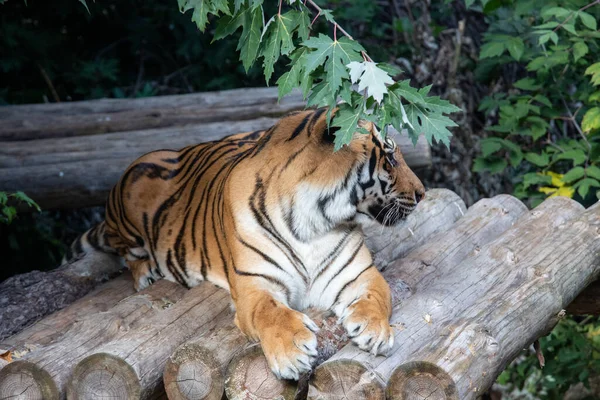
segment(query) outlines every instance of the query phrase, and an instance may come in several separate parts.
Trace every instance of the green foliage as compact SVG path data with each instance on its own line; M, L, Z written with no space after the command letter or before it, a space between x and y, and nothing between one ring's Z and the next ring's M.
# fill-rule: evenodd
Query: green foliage
M42 69L53 85L60 100L65 101L112 97L140 97L259 86L264 82L259 68L252 68L247 72L237 59L236 44L241 34L235 33L231 40L211 43L211 37L201 34L187 15L181 13L176 3L157 0L115 0L87 1L90 13L78 0L29 1L27 5L21 0L13 0L2 5L0 15L0 104L36 103L47 101L56 101L43 75ZM279 76L283 62L276 65L275 75ZM262 13L259 20L262 27Z
M414 143L420 134L424 134L429 143L436 141L448 144L451 134L447 127L456 126L445 114L460 110L445 100L428 96L429 87L418 90L410 86L409 81L395 82L389 74L392 70L385 65L373 62L363 47L341 28L330 10L323 9L311 0L304 2L289 0L289 4L279 3L279 11L267 19L262 0L236 0L228 3L224 0L178 0L181 12L192 10L192 19L201 31L206 30L209 13L217 16L217 27L213 40L221 39L236 32L241 27L243 32L239 41L240 59L247 70L260 58L267 84L271 82L277 61L282 57L289 59L288 70L277 79L280 98L296 88L301 90L309 106L326 106L333 109L340 98L345 102L330 123L341 128L336 133L335 146L336 150L351 141L359 119L367 119L377 123L384 133L390 125L399 130L407 129ZM311 35L314 28L310 18L311 10L316 11L316 17L321 16L333 26L333 38L325 34Z
M580 0L538 2L534 0L511 0L500 2L471 1L473 8L484 12L489 24L480 53L480 61L476 73L482 81L497 83L508 70L517 77L505 90L484 98L479 108L487 116L489 136L481 140L481 156L474 161L473 169L478 172L505 173L513 177L514 194L535 206L549 196L569 196L588 206L600 197L600 92L594 87L600 85L600 47L598 43L597 19L600 15L599 3ZM582 321L571 318L562 320L550 335L540 340L546 364L542 370L534 353L519 359L503 372L497 381L509 391L524 391L542 399L562 399L571 385L582 382L589 387L588 377L600 375L600 320L590 317Z
M38 212L41 211L40 207L30 198L24 192L20 191L13 193L7 193L0 190L0 223L9 225L17 216L17 211L14 204L20 202L24 203L28 206L37 210Z
M539 362L535 354L531 353L529 357L520 360L502 373L497 382L510 388L524 389L540 398L555 400L563 399L565 393L570 386L579 382L583 382L585 386L589 387L588 378L600 375L600 320L596 317L589 317L582 320L566 319L560 321L550 334L540 340L541 349L545 359L545 365L543 369L539 367Z
M563 195L574 197L585 204L593 203L600 194L600 182L595 173L600 163L600 92L594 89L600 82L600 63L596 62L600 56L597 25L600 8L584 0L544 2L542 7L534 0L506 1L486 14L490 25L480 52L479 77L492 80L497 72L509 67L518 72L520 79L514 82L510 91L489 96L481 102L479 110L485 112L491 122L486 128L493 136L481 141L482 155L474 162L474 170L500 173L511 167L513 172L516 196L529 200L533 207L548 196ZM474 6L486 10L487 3L476 2Z

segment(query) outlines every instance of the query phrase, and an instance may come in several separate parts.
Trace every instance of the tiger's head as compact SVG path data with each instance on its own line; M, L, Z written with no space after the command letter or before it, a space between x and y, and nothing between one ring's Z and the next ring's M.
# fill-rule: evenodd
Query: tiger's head
M284 118L265 135L257 147L257 152L262 152L263 146L270 149L261 162L264 169L277 172L279 194L290 194L291 210L287 216L288 224L296 236L304 240L324 232L339 224L351 221L363 214L386 226L392 226L407 217L416 207L425 194L423 185L406 163L399 148L391 138L383 138L373 123L362 120L359 125L370 133L355 132L352 142L334 153L335 127L328 127L325 108L296 113ZM271 164L272 159L278 166Z
M367 215L385 226L393 226L408 216L425 196L425 189L421 181L407 165L399 148L393 139L388 136L384 138L372 122L362 121L358 125L367 130L370 134L356 133L347 150L354 153L359 161L358 166L358 178L356 186L356 205L358 213Z

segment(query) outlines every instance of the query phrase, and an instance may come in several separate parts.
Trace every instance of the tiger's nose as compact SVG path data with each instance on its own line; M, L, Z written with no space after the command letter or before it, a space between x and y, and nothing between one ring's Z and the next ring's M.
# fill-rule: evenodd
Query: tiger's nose
M415 190L415 199L417 203L424 199L425 195L425 191L421 190L417 190L416 192Z

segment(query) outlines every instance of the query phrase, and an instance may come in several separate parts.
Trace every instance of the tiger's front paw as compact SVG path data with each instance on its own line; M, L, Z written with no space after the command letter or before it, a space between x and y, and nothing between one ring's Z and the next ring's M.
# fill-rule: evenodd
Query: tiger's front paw
M315 333L318 331L317 325L307 316L299 312L291 310L286 310L286 322L278 325L273 325L266 328L260 333L260 340L263 351L271 369L278 378L298 380L301 374L310 371L317 355L317 341Z
M340 317L340 323L342 323L352 341L362 350L371 352L374 355L385 355L392 349L394 342L394 333L389 321L387 314L375 308L369 303L363 301L359 301L348 308L344 314Z

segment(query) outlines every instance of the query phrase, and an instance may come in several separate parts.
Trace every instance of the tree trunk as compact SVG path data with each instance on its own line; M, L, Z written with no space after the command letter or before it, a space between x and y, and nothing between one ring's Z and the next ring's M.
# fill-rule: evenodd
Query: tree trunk
M260 117L278 117L294 110L302 109L306 106L299 92L295 92L278 101L277 88L251 88L225 91L134 99L109 99L37 105L24 105L1 107L0 118L4 123L0 126L0 141L14 141L91 135L145 129L160 128L223 121L237 121L254 119Z
M192 144L220 139L228 135L241 132L267 129L278 120L270 118L259 118L254 120L209 123L189 126L135 131L69 138L45 139L22 142L7 142L0 145L0 190L10 192L21 190L26 193L44 209L63 208L73 208L104 204L110 190L130 164L138 157L148 152L159 149L179 149ZM398 135L398 141L408 165L418 173L423 173L431 164L430 148L423 137L414 147L406 135Z
M100 283L116 275L122 268L121 264L117 257L108 254L98 253L91 256L78 260L52 271L46 272L35 271L9 278L0 284L0 340L20 331L25 327L35 322L44 316L62 308L89 292Z
M58 337L48 344L34 348L22 357L18 358L0 371L0 387L6 387L10 381L12 393L17 394L29 388L32 379L42 393L53 393L57 396L43 397L45 399L63 398L67 380L73 371L75 364L92 353L103 344L139 328L143 329L152 315L162 315L188 291L183 286L162 280L148 288L124 299L107 311L87 315L76 321Z
M212 334L199 337L184 345L171 356L165 369L164 379L167 392L170 398L185 399L207 399L220 398L225 387L229 398L264 398L267 388L273 398L290 396L289 385L284 385L265 367L267 361L257 349L238 354L249 342L230 320ZM379 230L374 238L367 237L368 245L375 248L387 248L387 241L402 237L405 241L397 253L401 254L425 242L428 234L449 229L457 219L464 215L465 205L453 192L442 189L435 189L427 192L426 198L401 226L390 228L384 228L384 234ZM316 310L308 310L309 314L321 329L317 335L319 352L318 363L327 359L346 343L348 339L343 328L336 323L336 318L328 315L323 318L323 313ZM210 371L210 375L205 373L202 380L189 380L189 371ZM225 370L228 364L231 375L226 376ZM188 393L203 393L205 397L197 395L192 396ZM255 386L255 379L263 383Z
M589 282L597 277L600 270L600 203L583 213L580 205L571 200L563 198L553 198L546 201L500 237L467 257L455 268L442 275L426 288L408 299L394 312L392 323L400 328L395 337L396 345L389 357L373 358L351 346L346 346L330 360L342 365L347 360L360 363L386 382L389 378L389 386L410 388L425 380L430 384L433 398L443 398L440 393L457 391L459 399L473 399L482 394L520 350L551 329L565 312L561 312ZM435 364L447 374L444 379L431 379L429 364ZM409 389L403 393L397 393L398 398L412 395ZM408 378L406 383L396 381Z

